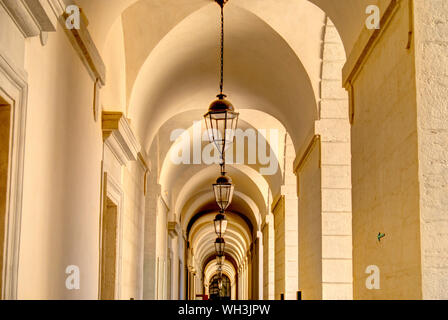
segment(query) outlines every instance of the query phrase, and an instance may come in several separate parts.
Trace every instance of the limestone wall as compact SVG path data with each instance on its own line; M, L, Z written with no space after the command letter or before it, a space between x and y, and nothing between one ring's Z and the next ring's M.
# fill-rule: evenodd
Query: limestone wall
M274 230L273 219L272 215L268 215L270 216L266 217L267 222L264 226L263 231L263 299L268 300L274 300L274 268L275 264L274 255Z
M320 135L321 149L322 227L322 299L353 299L352 274L352 232L351 227L352 219L351 212L352 208L351 201L351 163L349 110L348 95L342 86L342 68L346 61L344 47L334 24L327 18L323 45L320 118L316 123L316 131Z
M2 6L0 6L0 39L1 43L0 48L0 52L10 60L17 67L23 67L25 56L25 46L24 39L22 34L11 19L8 14Z
M125 190L123 226L122 253L122 264L121 299L128 300L131 298L137 299L141 299L143 294L143 260L144 238L144 216L145 212L144 185L144 171L139 162L130 162L127 167L123 169L124 190Z
M285 220L284 201L280 200L273 210L274 218L275 240L275 285L274 298L279 301L280 295L285 293Z
M47 45L43 47L38 37L30 38L26 40L25 68L28 73L29 86L22 219L18 299L97 299L98 295L100 210L101 180L101 166L103 147L101 121L94 122L93 111L93 94L94 84L61 27L58 25L58 32L50 33ZM77 265L80 270L80 290L69 290L65 287L66 275L65 270L68 265Z
M156 299L166 299L167 291L167 246L168 242L167 225L167 208L164 202L160 196L158 199L157 207L156 228L157 240L155 244L156 250L156 259L157 263L156 276L156 290L157 294Z
M108 111L120 111L127 114L126 91L126 81L125 58L124 40L123 33L122 20L120 17L113 25L107 38L105 50L103 52L103 58L107 68L107 81L106 85L101 92L101 103Z
M420 232L417 132L417 112L416 114L414 51L407 49L409 26L409 8L403 1L388 26L382 26L383 32L367 58L353 84L354 118L351 131L352 145L353 227L354 299L417 299L422 297L421 285ZM366 288L366 268L371 264L380 267L380 290L370 290ZM379 242L376 237L379 232L386 234L385 238Z
M299 216L299 288L302 292L302 298L308 300L313 299L317 300L322 298L322 221L321 214L322 210L321 201L321 182L320 159L320 149L317 144L312 150L297 175L298 182Z
M448 294L448 191L447 187L448 171L447 151L448 147L448 104L447 100L448 84L448 19L448 1L442 0L414 0L414 13L416 61L418 133L419 147L418 153L419 163L420 197L420 216L422 276L422 294L424 299L448 299Z
M18 299L97 299L99 286L100 222L102 187L103 135L100 115L95 121L94 112L94 83L61 25L57 24L57 31L48 34L48 39L44 46L38 36L25 39L0 6L0 24L1 54L19 74L24 74L28 83L25 159L18 284ZM143 193L143 169L138 162L130 162L129 166L109 168L120 186L124 191L122 222L119 233L121 253L118 264L120 269L118 297L125 299L142 297L142 235L144 198ZM80 273L80 290L69 290L66 286L67 266L78 266ZM117 101L117 112L125 106ZM108 60L113 65L114 56Z

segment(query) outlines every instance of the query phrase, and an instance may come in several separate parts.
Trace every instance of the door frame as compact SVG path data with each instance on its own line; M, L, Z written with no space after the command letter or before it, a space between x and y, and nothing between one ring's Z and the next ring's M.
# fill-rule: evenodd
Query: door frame
M11 121L10 125L11 129L9 149L9 156L5 220L4 260L3 264L1 298L7 300L17 299L18 293L18 279L20 248L20 242L22 211L24 162L26 127L27 101L28 90L27 75L25 71L14 66L14 65L0 49L0 94L5 101L11 106Z
M121 246L122 242L122 232L123 234L122 225L122 219L124 208L124 193L119 183L115 180L111 174L110 175L105 169L103 172L103 184L104 184L101 215L100 224L100 235L99 244L100 248L99 263L99 276L98 299L101 299L102 256L103 256L102 248L103 226L103 216L105 211L107 199L113 202L117 207L117 211L116 250L115 271L116 269L115 288L114 299L118 301L121 297L122 252Z

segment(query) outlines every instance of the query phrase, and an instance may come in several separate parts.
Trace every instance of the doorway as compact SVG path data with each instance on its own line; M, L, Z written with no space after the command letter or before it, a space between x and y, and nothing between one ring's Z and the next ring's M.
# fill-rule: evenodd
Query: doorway
M101 265L100 288L100 300L114 300L116 297L117 262L117 242L118 220L118 205L107 196L107 192L104 193L105 199L103 210L102 221L101 253ZM107 187L107 174L105 174L105 184Z
M215 275L210 281L209 287L210 299L211 300L231 300L231 284L230 280L226 275L222 275L221 279L218 275Z

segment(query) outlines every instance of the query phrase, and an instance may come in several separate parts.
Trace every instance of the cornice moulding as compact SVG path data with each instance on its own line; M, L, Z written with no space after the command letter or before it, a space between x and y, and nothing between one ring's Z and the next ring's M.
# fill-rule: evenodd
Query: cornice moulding
M141 148L132 130L128 121L121 112L103 112L102 117L103 140L110 148L122 165L126 165L127 161L135 161L139 160L139 153Z
M5 9L25 38L37 36L41 34L41 32L52 32L56 31L57 19L48 0L0 0L0 3Z
M348 89L350 83L354 81L358 72L366 61L372 49L375 45L377 41L383 34L394 15L400 4L400 0L389 0L387 1L383 1L378 4L380 8L381 15L380 22L380 28L370 30L364 27L362 29L349 56L347 57L347 61L344 66L342 72L342 82L344 87Z
M180 229L179 224L175 221L169 221L168 224L168 232L170 237L174 239L175 238L179 235L180 231Z
M93 81L96 83L98 81L101 86L105 86L106 82L106 66L87 28L88 24L88 20L80 7L80 12L81 16L79 29L74 28L69 30L65 25L66 20L69 16L64 10L59 18L59 20L62 26L73 47L74 47L86 68Z
M70 0L48 0L48 1L52 8L55 16L58 18L63 14L67 5L70 5L74 3Z

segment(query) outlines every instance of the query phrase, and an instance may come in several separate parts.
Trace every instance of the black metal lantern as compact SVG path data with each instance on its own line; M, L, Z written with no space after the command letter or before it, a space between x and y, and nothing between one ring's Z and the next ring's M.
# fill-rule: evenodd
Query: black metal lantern
M218 256L222 256L224 255L225 247L225 242L223 238L219 237L218 237L215 242L215 249L216 253Z
M224 163L225 162L224 157L226 149L233 143L235 132L237 126L239 114L234 109L233 105L225 99L227 95L223 94L224 74L224 6L227 1L225 0L215 0L221 6L221 51L220 89L220 94L217 95L218 99L212 102L207 113L204 116L211 144L213 142L220 154Z
M222 213L220 213L215 217L214 222L215 233L216 233L218 237L222 237L225 233L227 228L227 221L225 217Z
M228 208L228 207L232 201L234 190L234 186L232 182L231 178L223 174L222 174L213 185L215 196L216 201L222 212Z
M233 142L235 133L237 127L239 114L235 111L233 106L229 101L225 99L226 95L222 94L217 95L218 99L211 103L208 111L204 116L204 117L209 135L210 142L214 144L223 159L225 152Z

